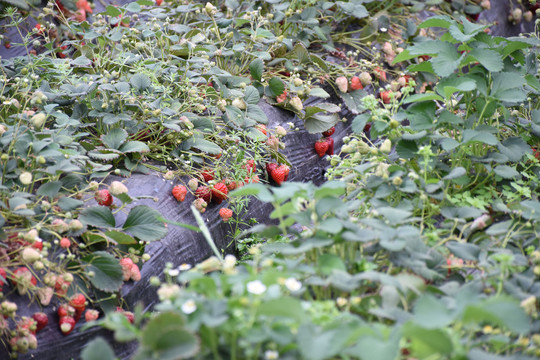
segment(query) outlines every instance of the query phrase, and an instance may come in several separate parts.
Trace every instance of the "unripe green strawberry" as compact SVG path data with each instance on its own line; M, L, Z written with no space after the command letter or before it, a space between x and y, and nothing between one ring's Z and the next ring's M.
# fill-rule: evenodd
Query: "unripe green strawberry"
M335 81L338 88L342 93L346 93L348 89L348 81L346 77L345 76L341 76L337 78L336 79Z
M25 248L24 248L21 254L22 259L27 263L31 264L37 261L41 258L41 254L35 249L31 247L27 247Z
M379 149L382 153L386 153L387 154L391 151L392 145L392 143L390 139L385 139L381 145L380 145Z
M128 188L122 183L118 181L113 181L109 187L109 190L112 195L117 196L121 194L128 193Z
M39 129L43 126L46 120L47 116L45 113L40 112L40 113L34 115L31 119L31 124L35 127L33 128Z
M248 107L247 106L244 100L240 98L236 98L232 101L232 105L236 107L241 110L244 110Z
M295 96L296 97L291 98L290 103L293 108L297 111L301 111L303 109L303 105L301 100L299 97Z
M367 72L363 71L365 72L360 73L359 76L358 76L361 82L361 83L364 87L370 85L372 81L372 79L371 75Z
M194 178L193 178L189 180L187 184L191 191L196 191L198 187L198 181Z

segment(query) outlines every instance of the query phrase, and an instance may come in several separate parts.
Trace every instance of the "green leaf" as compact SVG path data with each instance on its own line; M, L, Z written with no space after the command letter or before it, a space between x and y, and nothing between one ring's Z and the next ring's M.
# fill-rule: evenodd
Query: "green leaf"
M490 145L495 145L499 142L497 138L492 134L488 132L484 131L480 131L469 129L468 129L463 132L463 139L462 143L466 144L467 143L471 142L476 141Z
M128 141L120 147L119 151L123 153L145 153L150 151L149 146L144 143L140 141Z
M109 148L118 150L121 145L125 142L128 137L128 134L126 130L119 128L115 128L111 130L106 134L100 137L102 142Z
M466 175L467 172L465 168L461 167L454 167L447 175L443 177L443 180L449 180L458 178L464 175Z
M265 113L259 106L259 105L248 104L247 106L247 110L246 115L248 118L253 120L258 123L262 123L264 124L268 123L268 119L266 114Z
M130 2L125 8L127 11L137 13L141 11L141 6L136 2Z
M83 67L87 67L91 66L92 63L90 59L89 59L85 56L80 56L75 59L71 61L71 64L76 66Z
M348 2L338 1L337 3L339 7L343 10L343 12L358 19L361 19L369 16L369 13L365 6L361 4L361 2L354 1Z
M367 91L363 90L357 90L347 93L341 93L341 96L345 104L350 111L355 115L360 113L365 110L362 100L363 97L367 96Z
M281 95L284 91L285 90L285 86L283 82L280 78L276 77L273 77L269 82L269 88L271 92L274 97Z
M414 316L411 320L416 324L426 329L431 329L444 328L452 322L453 318L451 313L443 303L431 295L427 294L423 296L416 302L414 310Z
M118 260L112 255L103 251L96 251L82 259L85 271L84 273L93 286L102 291L109 292L114 292L119 291L123 284L123 275L122 268ZM88 275L93 272L93 277Z
M307 131L312 134L321 132L325 131L336 124L339 119L339 116L335 114L330 114L326 115L320 114L316 114L305 119L304 125Z
M489 298L481 302L470 305L466 308L463 314L463 321L468 322L481 323L485 322L503 326L516 333L521 334L527 333L530 328L530 323L525 311L521 308L517 302L512 299L506 298L502 296L498 296Z
M61 209L65 211L69 211L74 210L84 205L84 202L80 200L72 198L66 197L61 197L58 202L57 204Z
M105 10L105 14L110 16L112 17L116 17L120 15L121 15L121 11L115 6L110 5L108 6L107 6Z
M42 184L39 188L36 193L39 196L46 196L52 199L53 198L57 195L62 186L62 182L58 181L52 181L50 182L46 182Z
M406 97L403 102L405 104L417 102L428 101L436 100L443 101L444 99L440 96L432 92L427 91L426 93L420 94L414 94Z
M245 90L244 97L245 103L254 105L258 104L260 98L258 90L255 87L251 86L247 86Z
M138 73L132 76L130 80L130 84L133 85L131 86L140 92L150 87L151 85L151 81L149 77L147 75Z
M167 229L164 224L160 219L160 212L145 205L140 205L132 208L123 226L123 229L143 241L152 241L162 239L167 233Z
M444 77L451 75L458 68L460 56L456 49L451 43L441 42L441 46L438 52L438 56L432 58L428 61L432 64L434 72L439 76Z
M444 28L448 29L449 28L451 24L455 23L456 22L449 17L445 15L442 16L435 16L429 17L429 18L418 25L418 28L422 28L437 27Z
M126 245L133 244L137 244L137 242L134 238L129 235L119 231L113 230L109 231L105 231L105 235L113 240L119 244Z
M321 274L325 275L329 275L335 270L340 270L345 272L347 270L345 265L341 258L336 255L332 254L323 254L318 257L318 268Z
M475 48L469 53L468 57L473 57L483 66L490 72L500 72L503 68L503 63L502 56L497 52L493 50L481 48Z
M330 97L330 94L329 94L324 90L323 89L318 87L313 87L315 88L311 88L309 92L309 96L317 97L326 99Z
M371 115L368 113L363 113L365 114L358 115L352 120L351 127L354 133L360 134L363 133L365 127L367 122L371 119Z
M160 313L148 322L142 332L141 337L141 347L134 359L140 360L153 358L163 360L171 360L186 359L192 357L199 352L199 339L185 327L185 318L176 312L169 311Z
M300 64L310 64L311 62L311 58L309 53L303 44L299 42L294 47L292 51L292 52L298 60Z
M413 350L411 355L415 357L424 359L434 355L435 354L448 355L452 353L453 345L449 336L443 329L426 329L408 322L403 328L403 335L411 340L411 346Z
M496 167L493 170L496 175L500 176L505 179L509 179L521 177L518 171L511 167L506 165L500 165Z
M286 296L283 296L278 298L267 301L261 304L258 310L258 314L267 316L272 317L284 317L300 321L305 317L305 313L299 300L295 298Z
M218 145L202 138L197 138L193 139L192 147L204 152L215 155L219 154L223 151L222 150Z
M477 261L481 250L477 245L468 243L462 243L455 241L451 241L446 244L447 248L458 258L466 260Z
M115 227L116 222L114 216L111 211L108 207L100 206L95 206L84 209L81 213L79 217L80 220L88 225L103 228L111 228Z
M264 63L261 59L257 58L258 59L253 60L250 65L249 68L251 75L254 79L258 81L262 81L262 76L264 68Z
M87 344L84 349L81 353L81 360L117 360L113 350L109 344L101 337L97 337Z

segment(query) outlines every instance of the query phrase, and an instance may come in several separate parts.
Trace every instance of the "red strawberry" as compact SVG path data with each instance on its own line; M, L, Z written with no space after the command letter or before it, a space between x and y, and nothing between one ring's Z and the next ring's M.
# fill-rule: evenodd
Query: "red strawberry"
M1 291L4 284L6 283L7 279L7 275L5 269L0 267L0 291Z
M177 201L182 202L184 201L187 193L187 190L185 186L181 185L178 185L172 188L172 194Z
M391 91L387 90L389 91L383 91L379 93L379 95L384 104L389 104L391 100L390 96L391 92Z
M116 312L123 314L132 325L134 322L134 315L132 312L126 311L119 307L117 307Z
M271 175L272 178L276 183L278 185L287 180L290 170L289 166L285 165L279 165L274 169L272 170Z
M96 191L95 195L95 199L99 205L104 206L111 206L113 202L113 198L108 189L103 189L101 190Z
M209 203L211 199L212 195L212 192L209 187L205 186L199 186L196 191L195 194L196 197L199 198L203 199L206 203Z
M383 81L387 81L386 74L380 67L375 67L374 69L375 75L377 78Z
M61 332L65 335L67 335L71 333L75 326L76 322L74 318L70 316L64 316L60 318L59 323L60 328Z
M246 164L241 167L245 169L246 169L248 174L255 173L256 171L256 165L254 160L253 159L249 159Z
M212 199L218 204L220 204L223 200L227 199L228 190L227 187L223 182L218 182L212 189Z
M99 317L99 311L92 309L90 309L85 312L85 318L86 322L94 321L98 319Z
M60 305L57 311L59 318L66 317L72 317L75 315L76 311L73 307L67 304L64 304Z
M229 220L232 216L233 215L233 211L231 209L225 208L221 208L219 212L219 214L223 221L225 222L229 221Z
M71 245L71 240L70 242L69 238L63 237L60 241L59 246L65 249L66 249L70 247Z
M328 151L327 149L326 154L330 155L334 155L334 139L332 137L328 137L327 136L326 141L328 145Z
M324 138L316 142L314 146L315 150L320 157L323 157L326 153L328 151L329 145Z
M279 103L281 103L285 101L287 97L287 92L285 89L282 94L277 96L276 98L276 102Z
M335 128L333 125L331 128L327 130L322 133L323 136L328 137L334 134L335 130Z
M269 176L271 176L273 170L277 168L278 166L278 164L276 163L267 163L266 165L266 169Z
M351 89L356 90L363 89L363 86L358 76L353 76L351 79L350 85Z
M256 129L260 131L265 135L267 135L267 129L266 125L262 124L259 124L255 126Z
M84 295L79 293L79 294L74 295L70 300L69 305L75 309L75 314L74 318L78 321L80 318L85 309L86 304L86 300L84 296Z
M36 331L39 331L43 329L48 323L48 317L45 313L41 312L37 312L33 314L32 317L36 322Z
M235 181L234 180L230 178L227 178L223 180L223 181L227 187L228 190L231 191L235 189L236 189L237 185Z
M208 169L203 171L202 170L201 174L205 182L208 182L214 179L214 174L213 170L210 170Z
M36 240L36 242L35 240L33 244L32 242L32 246L33 248L38 250L41 251L43 250L43 245L42 241L38 240Z
M363 130L364 132L368 132L371 128L371 123L367 123L364 128Z
M155 0L156 5L159 6L162 4L163 0Z

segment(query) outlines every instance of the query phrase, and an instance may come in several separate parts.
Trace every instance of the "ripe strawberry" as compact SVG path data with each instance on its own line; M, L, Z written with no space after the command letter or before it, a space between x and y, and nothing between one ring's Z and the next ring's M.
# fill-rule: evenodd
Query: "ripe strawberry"
M36 331L39 331L43 329L48 323L48 317L45 313L41 312L37 312L33 314L32 317L36 322Z
M98 311L94 309L88 309L85 313L85 318L86 322L94 321L98 319L99 317L99 311Z
M242 166L242 168L247 170L248 175L256 172L256 165L254 160L253 159L249 159L246 164Z
M218 182L212 189L212 200L218 204L220 204L223 200L227 199L228 190L226 185L222 182Z
M276 163L266 163L266 169L269 177L270 176L271 178L272 171L278 167L278 164Z
M83 294L77 293L79 294L74 295L70 300L69 305L75 309L75 313L74 318L78 321L83 313L85 309L86 305L86 300Z
M227 178L223 180L223 181L227 187L228 190L231 191L235 189L236 189L237 185L235 181L234 180L230 178Z
M108 189L103 189L101 190L96 191L95 195L95 199L99 205L104 206L111 206L113 202L113 198Z
M390 94L393 93L390 91L383 91L379 93L379 95L384 104L389 104L391 100Z
M385 72L378 66L374 68L374 72L376 77L380 80L385 81L387 81L386 72Z
M61 296L66 294L68 289L71 284L71 281L67 281L67 279L62 275L61 275L56 278L55 287L57 294Z
M60 244L60 247L66 249L70 247L71 246L71 242L68 238L64 237L60 240L59 246Z
M279 165L274 169L272 170L271 175L272 178L276 183L278 185L287 180L290 170L289 166L285 165Z
M281 103L285 101L287 97L287 92L285 89L282 94L276 97L276 101L277 103Z
M333 125L331 128L327 130L322 133L323 136L328 137L334 134L335 130L335 128Z
M116 312L123 314L128 320L132 325L134 322L134 315L132 312L126 311L123 309L119 307L117 307Z
M75 326L76 322L74 318L70 316L64 316L60 318L59 323L60 328L61 332L65 335L67 335L71 333Z
M4 268L0 267L0 291L2 291L3 284L4 285L7 281L7 274Z
M315 150L320 157L323 157L326 153L328 151L329 145L324 138L315 143L314 146Z
M123 273L123 281L128 281L131 277L131 269L133 264L134 264L131 258L127 257L126 258L122 258L119 262L120 266L121 265Z
M328 148L326 152L326 154L330 155L334 155L334 139L331 137L327 137L326 140L327 145L328 143Z
M43 250L43 244L41 240L36 240L32 245L33 248L38 250L41 251Z
M208 204L210 201L212 196L212 192L209 187L205 186L201 186L196 190L195 195L196 197L202 199Z
M156 5L159 6L162 4L163 0L155 0Z
M177 201L182 202L184 201L187 193L187 190L185 186L181 185L178 185L172 188L172 194Z
M214 174L213 170L207 169L202 171L201 174L205 182L208 182L214 179Z
M353 76L350 83L351 83L350 87L352 90L356 90L363 89L363 86L359 77L357 76Z
M226 222L232 217L233 213L231 209L225 208L221 208L219 212L219 214L223 221Z
M60 305L57 311L59 318L66 317L72 317L75 315L76 311L73 307L67 304L64 304Z
M267 129L266 125L262 124L257 124L255 127L256 129L260 131L265 135L267 135Z
M131 274L130 279L134 281L138 281L141 280L141 275L140 270L137 264L133 264L131 267Z

